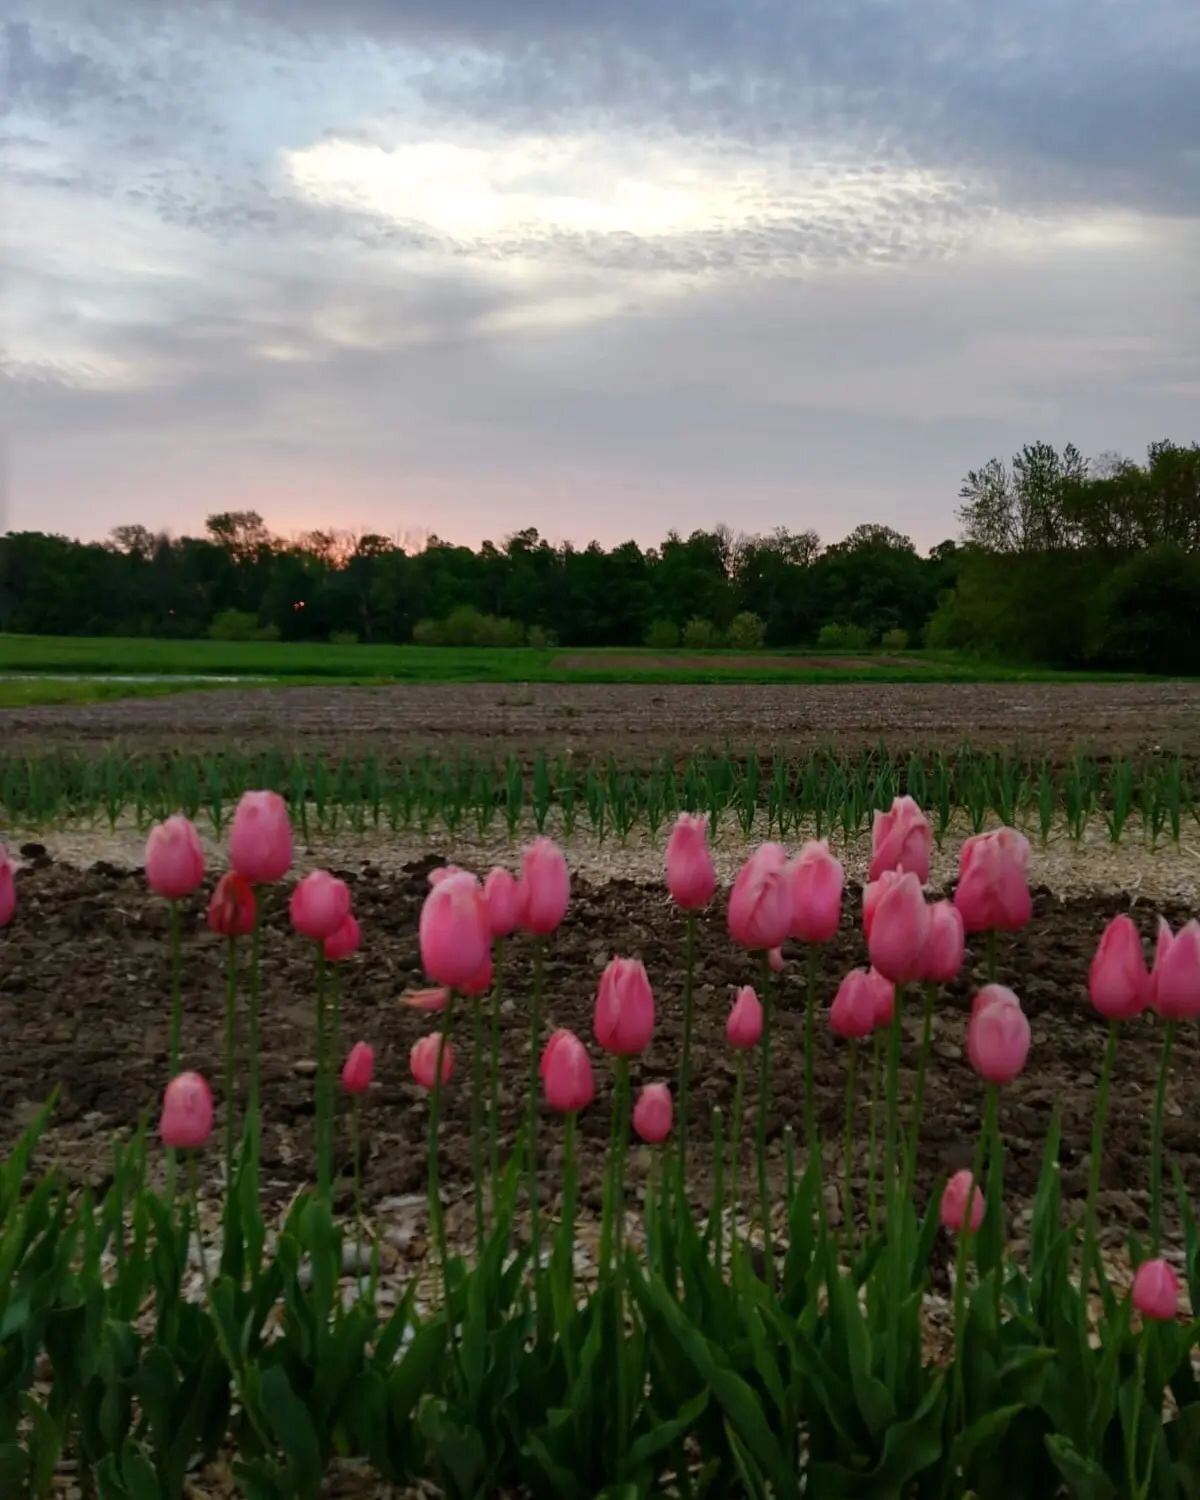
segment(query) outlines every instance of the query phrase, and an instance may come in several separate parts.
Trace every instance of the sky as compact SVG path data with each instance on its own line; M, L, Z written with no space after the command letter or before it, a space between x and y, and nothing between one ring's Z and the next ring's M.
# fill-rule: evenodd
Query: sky
M925 548L956 532L957 489L965 470L1035 439L1139 456L1154 438L1200 439L1200 5L1190 0L390 0L6 0L0 27L0 525L100 538L121 522L195 533L212 510L254 508L281 534L324 527L476 542L531 525L553 540L656 543L669 528L813 529L833 541L864 520L892 525Z

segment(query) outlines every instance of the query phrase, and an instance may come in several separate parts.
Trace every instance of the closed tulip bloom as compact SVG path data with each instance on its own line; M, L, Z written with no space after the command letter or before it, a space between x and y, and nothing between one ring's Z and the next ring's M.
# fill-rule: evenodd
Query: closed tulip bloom
M600 980L594 1014L594 1034L599 1045L607 1051L620 1055L637 1055L647 1046L653 1034L655 1015L653 994L645 968L639 960L614 958L605 969Z
M361 932L360 925L356 917L350 912L335 932L324 941L324 951L326 959L333 962L345 961L357 952L361 942Z
M965 935L963 919L952 901L942 900L931 905L929 909L929 930L921 959L921 979L933 983L948 983L957 976L963 963Z
M281 879L291 866L293 850L291 825L286 803L277 793L269 791L250 791L243 794L236 807L231 828L229 849L231 866L253 884L272 883Z
M441 1033L434 1032L422 1037L415 1042L410 1052L410 1069L417 1084L429 1091L433 1089L437 1075L438 1054L441 1043ZM452 1077L454 1065L454 1052L452 1043L447 1040L442 1057L441 1082L446 1085Z
M565 857L556 844L547 837L538 837L523 852L520 885L520 926L535 936L547 936L555 931L563 919L569 903L570 893L570 879Z
M790 868L792 902L791 937L806 943L825 943L836 935L840 922L844 875L843 865L830 852L826 840L807 842Z
M460 872L431 887L424 900L419 923L419 936L422 964L426 972L437 984L455 988L472 981L481 971L490 954L491 934L481 887L475 877L465 872Z
M1151 986L1140 935L1129 915L1121 914L1107 924L1089 968L1088 987L1090 999L1098 1012L1111 1020L1127 1020L1140 1014L1149 1002Z
M207 926L214 932L229 939L248 935L253 929L256 911L256 901L253 886L235 871L230 870L221 876L210 899L206 914Z
M875 911L885 890L901 878L900 872L885 870L878 880L870 882L864 887L862 915L864 937L869 940Z
M1144 1317L1159 1321L1171 1321L1177 1317L1181 1284L1176 1273L1166 1260L1157 1258L1143 1262L1136 1271L1132 1285L1132 1298L1134 1306Z
M486 994L491 990L494 972L492 956L490 950L483 965L471 979L463 983L460 987L460 993L469 998L474 998Z
M876 970L872 968L867 971L867 978L875 1006L875 1025L877 1029L890 1025L894 1017L895 1005L895 985Z
M402 1003L410 1008L426 1013L439 1013L445 1009L449 1001L449 990L444 987L435 987L407 993L402 997Z
M669 1088L664 1082L645 1085L637 1100L633 1112L633 1127L640 1138L650 1144L661 1144L669 1136L673 1121L673 1104Z
M910 872L889 883L879 897L873 912L868 948L872 967L896 984L906 984L920 977L922 960L930 925L929 911L917 875Z
M518 928L520 916L520 892L516 877L506 868L496 867L489 872L483 884L483 890L490 930L494 938L506 938Z
M787 853L779 843L769 842L759 846L741 867L730 894L728 910L728 929L734 941L751 950L766 951L779 947L788 935L792 918L792 897L787 871Z
M211 1090L205 1078L197 1072L191 1071L179 1074L168 1083L164 1093L160 1126L160 1138L168 1148L183 1150L200 1148L208 1141L213 1125L213 1100Z
M877 810L874 814L872 833L872 857L869 868L869 880L876 881L886 870L914 874L921 886L928 882L932 837L930 826L917 802L910 795L894 798L891 808L886 812Z
M684 812L679 815L668 841L665 856L666 883L672 899L683 909L692 910L705 906L714 894L717 882L715 868L707 840L708 816Z
M978 1232L984 1218L985 1206L983 1189L974 1187L970 1169L961 1169L950 1178L945 1187L940 1206L940 1220L943 1227L953 1233Z
M831 1028L839 1035L847 1039L858 1039L868 1035L876 1028L879 999L877 989L866 969L856 969L849 972L842 980L831 1007L829 1017Z
M987 1081L994 1084L1007 1084L1017 1077L1025 1066L1031 1039L1029 1023L1015 994L1003 986L990 984L975 996L967 1033L968 1055L973 1068Z
M202 883L204 875L204 857L198 834L190 820L181 815L173 815L152 829L147 840L145 852L146 880L154 893L174 901L190 894Z
M324 870L315 870L305 877L294 887L290 900L290 914L293 927L302 936L323 943L337 932L350 914L352 897L346 883Z
M548 1105L558 1113L576 1113L591 1103L595 1092L593 1069L586 1047L575 1033L561 1028L553 1033L544 1049L539 1069Z
M750 985L739 989L727 1020L726 1039L731 1047L743 1049L756 1047L760 1041L763 1025L763 1011L756 992Z
M1160 918L1156 957L1151 983L1151 1002L1159 1015L1165 1020L1187 1020L1200 1016L1200 922L1192 919L1173 936L1167 923Z
M992 930L1016 931L1025 926L1032 914L1032 899L1028 884L1030 848L1027 838L1013 829L1003 828L991 833L971 837L965 841L960 852L960 875L954 899L968 933Z
M349 1094L362 1094L368 1091L373 1080L374 1066L374 1049L364 1041L358 1041L351 1049L344 1063L341 1075L342 1088Z
M12 862L3 844L0 842L0 927L6 926L11 920L16 908L15 874Z

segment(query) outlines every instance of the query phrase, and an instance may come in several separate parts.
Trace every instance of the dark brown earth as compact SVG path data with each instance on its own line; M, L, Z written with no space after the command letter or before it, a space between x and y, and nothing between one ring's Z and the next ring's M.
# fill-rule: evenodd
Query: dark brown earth
M83 871L38 857L27 845L18 916L0 938L0 1029L5 1039L0 1081L0 1145L7 1146L56 1084L62 1088L52 1146L69 1178L100 1182L107 1168L110 1135L155 1108L164 1076L169 1005L165 906L147 894L140 875L101 865ZM1083 993L1087 964L1104 922L1129 902L1120 896L1062 902L1043 889L1028 929L999 945L999 978L1020 993L1033 1025L1033 1047L1026 1073L1003 1093L1002 1117L1008 1151L1008 1191L1015 1208L1034 1186L1044 1134L1056 1105L1063 1110L1062 1182L1067 1199L1082 1197L1104 1031ZM377 1085L367 1100L367 1194L373 1200L423 1189L427 1098L409 1081L408 1050L431 1021L397 1003L404 990L420 981L415 930L428 862L394 877L369 866L346 872L365 933L363 952L344 970L344 1039L368 1038L377 1049ZM683 922L659 888L618 881L598 888L577 882L568 919L547 950L544 1036L555 1026L570 1025L588 1040L596 978L612 952L641 955L658 996L658 1027L650 1051L634 1065L634 1082L676 1076L681 1030ZM281 1199L310 1177L312 1154L312 956L286 927L282 890L269 893L264 966L264 1166L268 1192ZM975 951L962 978L939 998L917 1188L923 1202L936 1175L969 1164L983 1091L962 1055L968 997L981 980L982 952ZM1161 1038L1157 1023L1147 1017L1123 1028L1104 1166L1104 1212L1115 1237L1145 1224L1149 1117ZM733 986L757 977L748 957L732 947L716 910L701 921L696 996L698 1021L692 1094L694 1191L705 1192L712 1107L730 1108L735 1074L723 1029ZM220 1082L223 945L203 927L200 903L188 903L184 925L185 1061ZM819 981L821 1017L815 1058L820 1122L827 1140L841 1135L846 1049L830 1035L823 1018L839 976L863 958L854 891L840 936L822 953ZM776 1172L786 1123L803 1139L802 961L789 962L778 1007L770 1136ZM527 1095L530 951L527 939L511 944L504 1037L502 1114L505 1139L513 1139ZM1192 1183L1200 1172L1200 1036L1185 1026L1178 1041L1166 1138L1169 1155ZM444 1176L450 1195L468 1188L469 1059L460 1043L444 1132ZM598 1204L598 1170L607 1136L610 1068L598 1059L599 1098L582 1118L585 1203ZM912 996L906 1009L902 1100L911 1100L920 1006ZM554 1180L561 1132L548 1114L541 1125L550 1182ZM349 1164L342 1131L341 1181L347 1195ZM1140 907L1134 912L1149 938L1154 916ZM1190 913L1167 909L1173 923ZM634 1152L635 1175L646 1162Z
M852 750L884 741L904 749L954 748L968 740L976 747L1012 748L1061 760L1078 747L1107 755L1161 749L1194 757L1200 706L1199 683L1180 683L727 685L419 684L381 687L341 686L250 688L98 703L9 709L0 714L5 750L36 750L120 739L141 749L165 745L217 748L233 739L244 745L278 745L281 725L296 748L341 748L384 753L454 744L527 754L540 746L589 756L615 749L630 761L662 752L724 745L796 748L833 745Z

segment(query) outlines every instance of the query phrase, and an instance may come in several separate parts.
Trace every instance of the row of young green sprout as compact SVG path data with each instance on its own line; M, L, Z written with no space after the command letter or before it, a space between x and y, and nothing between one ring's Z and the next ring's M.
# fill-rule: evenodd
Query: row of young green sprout
M625 839L638 832L655 839L680 810L706 812L714 838L725 832L784 837L801 830L850 839L866 831L874 812L906 793L928 808L939 845L953 823L963 822L975 833L995 821L1037 832L1043 843L1061 827L1076 841L1097 825L1117 844L1132 825L1152 844L1179 841L1188 825L1200 821L1200 792L1180 755L1102 762L1080 753L1064 765L965 746L950 753L898 755L884 747L855 754L819 749L797 757L781 751L666 753L649 765L625 766L614 757L583 764L568 754L498 758L470 751L402 757L287 755L283 751L147 754L112 748L97 756L64 752L0 756L0 814L13 827L43 827L72 817L117 824L131 819L141 830L177 809L206 822L219 838L244 790L265 787L284 795L306 841L319 834L374 831L514 836L525 828Z

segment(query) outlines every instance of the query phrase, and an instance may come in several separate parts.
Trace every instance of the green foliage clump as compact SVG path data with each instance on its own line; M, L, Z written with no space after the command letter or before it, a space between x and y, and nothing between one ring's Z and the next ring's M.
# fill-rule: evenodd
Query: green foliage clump
M661 618L653 621L647 630L644 639L645 646L653 650L661 651L674 649L679 646L680 634L678 626L671 619Z
M711 619L700 616L693 616L684 627L682 638L684 647L694 650L705 650L717 648L723 643L721 633Z
M215 616L208 630L210 639L229 642L234 641L249 641L255 639L258 631L258 622L255 614L230 607Z
M468 603L455 607L444 620L421 619L413 628L413 644L431 646L464 647L519 647L525 643L525 630L517 621L484 613Z
M750 611L742 611L737 614L730 624L726 637L728 646L741 650L760 650L766 645L766 623L760 616Z
M900 652L906 650L909 644L909 634L906 630L897 627L884 632L881 637L880 643L883 649L890 652Z
M870 643L870 633L862 626L850 623L831 622L821 627L818 636L818 645L824 649L832 649L854 651L866 649Z

